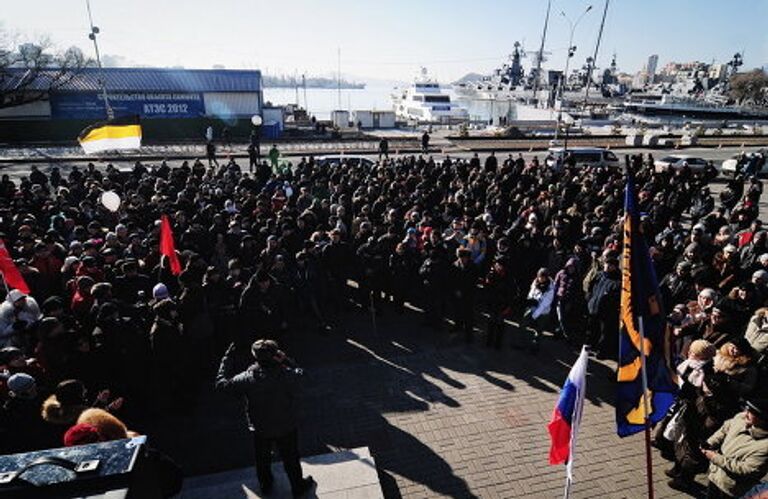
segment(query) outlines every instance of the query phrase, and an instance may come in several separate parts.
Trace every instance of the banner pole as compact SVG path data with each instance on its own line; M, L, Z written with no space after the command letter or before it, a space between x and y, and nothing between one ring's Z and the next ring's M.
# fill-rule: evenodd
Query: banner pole
M644 322L641 315L638 319L639 323L639 329L641 340L641 345L640 349L641 357L641 368L643 395L645 447L648 496L649 499L654 499L653 476L650 423L650 410L648 396L648 385L646 365Z

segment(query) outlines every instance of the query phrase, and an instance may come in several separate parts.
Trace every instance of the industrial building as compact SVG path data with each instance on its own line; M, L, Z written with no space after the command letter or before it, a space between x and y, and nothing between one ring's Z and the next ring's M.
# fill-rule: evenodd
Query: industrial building
M261 72L257 70L216 70L141 68L86 68L52 90L44 72L38 73L34 80L18 85L22 78L28 77L23 70L14 70L13 78L3 84L8 85L16 84L26 92L42 93L41 98L31 103L0 109L0 142L10 143L37 142L74 142L79 132L88 125L107 118L101 82L103 78L108 101L116 116L140 115L145 144L175 141L202 140L208 126L213 126L215 138L221 137L221 132L226 126L232 139L249 137L252 129L251 118L255 115L262 116L261 136L265 138L277 138L283 129L282 111L278 109L264 109L263 102Z

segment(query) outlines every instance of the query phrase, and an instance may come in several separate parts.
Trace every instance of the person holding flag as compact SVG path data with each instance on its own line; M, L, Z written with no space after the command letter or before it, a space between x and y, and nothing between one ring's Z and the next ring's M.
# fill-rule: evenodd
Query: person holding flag
M163 214L161 217L160 244L160 253L167 258L170 270L174 276L178 276L182 271L181 263L175 249L175 245L170 221L167 215Z
M20 291L24 294L30 294L30 289L12 258L6 246L4 241L0 238L0 274L2 277L6 292L10 289L16 289Z
M677 387L664 356L665 317L654 267L641 228L632 171L628 171L625 198L622 267L622 283L620 309L620 324L617 381L616 413L617 433L621 438L645 430L648 496L653 499L653 488L650 443L650 426L657 423L663 418L675 399Z
M586 386L586 375L588 360L588 351L584 345L577 360L572 367L561 391L550 422L548 426L551 442L549 461L550 465L554 465L566 463L566 470L567 476L566 480L565 497L569 497L573 477L572 472L577 437L582 415Z

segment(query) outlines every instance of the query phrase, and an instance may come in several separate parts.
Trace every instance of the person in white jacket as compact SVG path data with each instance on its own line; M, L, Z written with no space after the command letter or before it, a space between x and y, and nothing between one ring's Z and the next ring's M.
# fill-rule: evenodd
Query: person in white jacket
M0 304L0 347L11 346L22 346L24 341L24 335L42 316L38 304L33 298L18 290L14 289L8 293L5 301Z
M554 283L546 268L540 268L532 283L527 298L527 305L522 324L524 334L531 330L533 332L529 337L529 348L533 351L537 351L539 346L539 341L540 329L546 327L553 303L554 297ZM513 343L513 347L519 348L523 345Z

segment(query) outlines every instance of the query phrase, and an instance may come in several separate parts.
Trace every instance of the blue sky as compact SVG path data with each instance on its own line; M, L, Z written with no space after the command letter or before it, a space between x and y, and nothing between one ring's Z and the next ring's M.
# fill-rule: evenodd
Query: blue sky
M546 0L394 0L373 2L369 0L216 0L91 0L95 22L101 29L100 43L103 53L123 57L124 62L133 64L206 68L218 63L230 68L258 68L271 72L329 74L337 69L337 48L341 49L342 73L365 78L409 80L423 64L439 79L447 82L469 72L488 72L505 59L515 41L523 42L526 50L538 50L546 6ZM615 50L620 70L635 72L653 52L660 55L660 66L672 60L728 61L735 51L745 50L745 67L768 65L768 36L765 21L768 16L768 0L611 0L598 65L606 66ZM85 0L4 1L2 28L29 38L47 34L59 46L79 45L90 55ZM554 0L546 49L552 52L545 66L563 68L570 27L560 12L564 11L573 21L590 5L594 5L575 30L574 44L578 47L572 66L581 65L594 48L604 0Z

